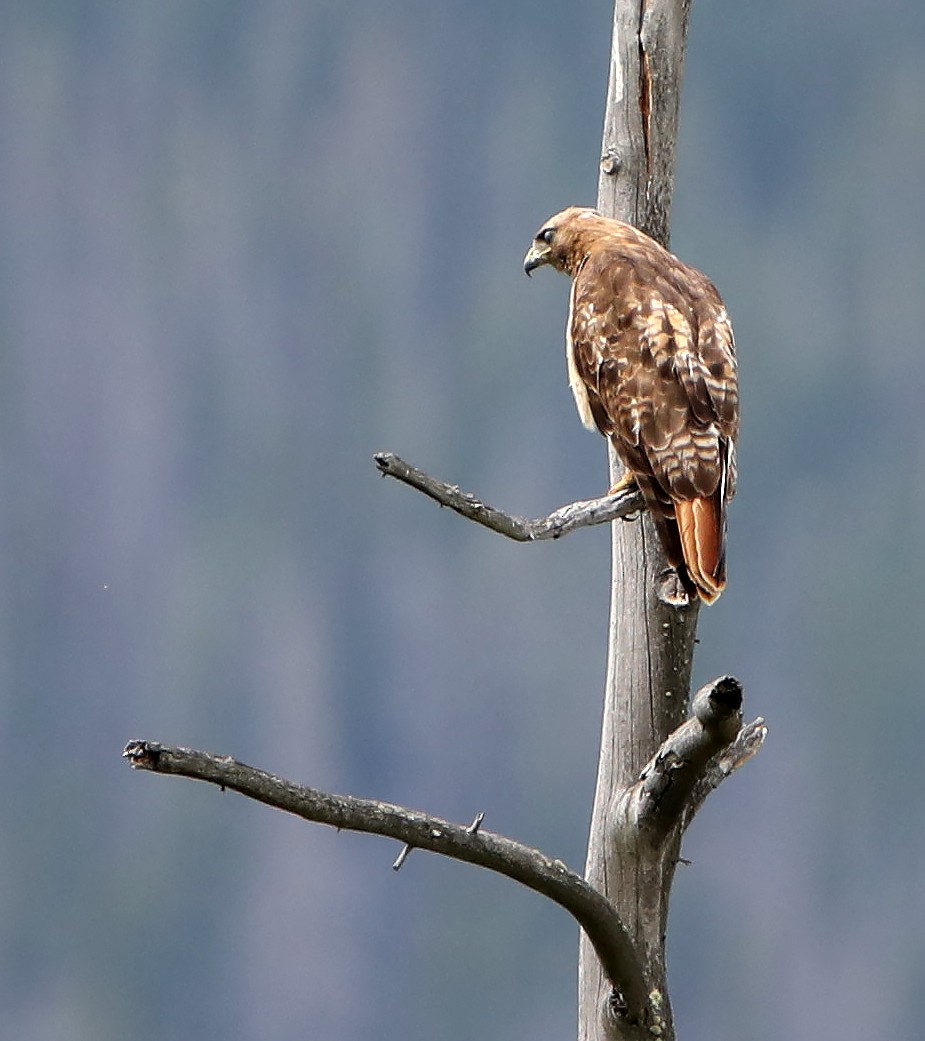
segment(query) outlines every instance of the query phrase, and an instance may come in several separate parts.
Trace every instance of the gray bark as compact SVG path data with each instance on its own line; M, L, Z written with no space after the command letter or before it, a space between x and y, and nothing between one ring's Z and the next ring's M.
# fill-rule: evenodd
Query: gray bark
M562 506L543 518L530 519L510 514L487 505L474 495L416 468L391 452L380 452L373 457L382 475L392 477L420 491L441 505L449 508L464 517L518 542L532 542L559 538L580 528L606 523L625 518L644 509L643 497L635 488L591 500L583 500Z
M647 1007L646 984L635 950L613 907L579 874L539 850L480 827L485 815L480 812L469 826L456 824L435 816L378 800L331 793L290 781L226 756L144 740L131 740L122 753L135 769L205 781L310 821L344 829L390 837L405 843L392 868L399 871L412 849L426 850L496 871L553 900L572 915L591 944L599 963L611 979L619 981L629 1007L639 1014Z
M553 900L571 914L581 928L612 991L619 994L619 1017L624 1024L644 1024L649 1038L662 1027L661 1002L653 996L643 962L614 905L580 875L540 850L481 828L485 813L479 813L468 827L429 814L377 800L331 793L287 780L227 756L145 740L131 740L122 753L133 769L206 781L310 821L344 829L390 837L404 844L392 867L398 871L414 848L429 851L493 870ZM667 738L635 784L626 788L616 812L627 834L655 837L669 832L680 819L686 824L707 794L757 751L767 733L761 720L740 730L741 686L730 677L723 677L701 690L694 700L694 715Z

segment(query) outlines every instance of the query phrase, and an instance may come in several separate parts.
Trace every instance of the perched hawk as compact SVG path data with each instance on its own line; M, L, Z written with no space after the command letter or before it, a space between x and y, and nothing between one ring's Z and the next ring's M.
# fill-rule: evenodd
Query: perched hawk
M697 593L705 602L714 602L725 586L726 507L735 490L738 405L736 360L732 328L721 297L706 275L687 265L633 226L602 216L592 209L571 207L543 224L523 262L527 273L546 263L573 277L566 339L569 381L583 424L609 437L627 470L618 486L637 484L656 523L667 556L688 594Z

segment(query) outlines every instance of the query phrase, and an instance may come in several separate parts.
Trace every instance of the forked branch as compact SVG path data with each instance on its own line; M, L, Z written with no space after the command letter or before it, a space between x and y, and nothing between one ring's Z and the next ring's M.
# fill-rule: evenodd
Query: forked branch
M643 770L637 782L620 793L615 810L617 828L647 833L651 840L665 835L679 822L686 828L707 796L728 776L759 750L767 734L767 727L761 717L746 726L742 726L742 686L733 676L723 676L701 688L691 700L691 717L669 735Z
M648 991L636 951L612 905L577 873L536 849L480 828L480 819L468 827L385 802L327 793L288 781L225 756L134 739L122 752L135 768L211 782L313 822L393 838L410 846L475 864L504 875L552 899L572 915L590 939L608 977L621 998L629 1020L643 1022L648 1019Z
M644 508L642 497L636 488L590 500L578 501L561 507L545 517L533 520L503 512L482 502L473 495L413 467L392 453L381 452L373 456L381 474L392 477L420 491L442 505L448 507L463 516L516 541L527 542L558 538L579 528L602 524L628 517Z

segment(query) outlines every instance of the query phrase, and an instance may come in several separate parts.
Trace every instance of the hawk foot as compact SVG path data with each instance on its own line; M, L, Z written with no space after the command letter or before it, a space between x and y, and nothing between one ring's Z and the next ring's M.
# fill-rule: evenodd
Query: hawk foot
M626 491L633 490L637 488L635 476L630 470L625 470L616 483L611 486L607 493L608 496L616 495Z
M682 581L680 576L675 568L669 567L663 570L657 580L657 596L661 602L676 608L688 607L691 602L690 594Z

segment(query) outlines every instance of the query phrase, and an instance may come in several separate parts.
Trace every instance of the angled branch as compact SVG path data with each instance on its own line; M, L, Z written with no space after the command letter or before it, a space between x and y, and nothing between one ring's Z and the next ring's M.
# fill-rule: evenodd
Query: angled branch
M558 538L576 529L627 518L645 508L641 494L634 489L590 500L579 501L560 507L544 518L533 520L506 513L483 503L473 495L415 468L392 453L380 452L373 457L382 474L392 477L422 492L443 506L448 507L463 516L516 541L527 542Z
M763 717L758 717L753 721L743 726L732 743L711 760L706 770L696 783L684 807L682 814L682 826L685 830L707 797L728 777L756 754L762 746L768 734L768 727Z
M123 754L135 768L207 781L314 822L350 830L386 836L405 843L405 849L420 848L488 868L547 896L570 913L589 937L630 1021L649 1021L648 992L639 958L613 906L578 874L534 848L480 828L479 817L468 827L385 802L327 793L288 781L225 756L137 740L126 744Z
M619 797L616 816L620 827L645 831L650 838L664 836L679 820L686 827L708 794L726 777L759 749L767 732L762 719L742 728L742 686L734 677L724 675L700 689L691 701L691 717L671 733L642 771L637 782L624 790Z

